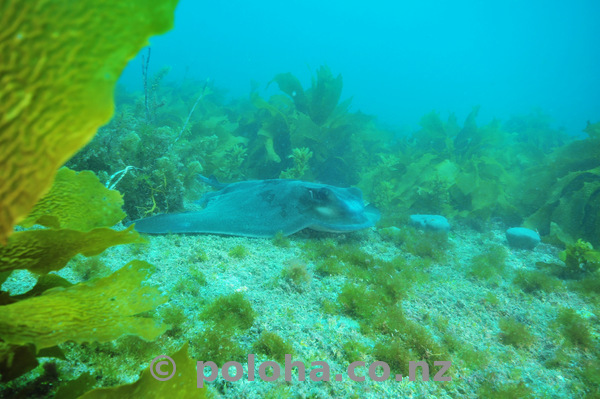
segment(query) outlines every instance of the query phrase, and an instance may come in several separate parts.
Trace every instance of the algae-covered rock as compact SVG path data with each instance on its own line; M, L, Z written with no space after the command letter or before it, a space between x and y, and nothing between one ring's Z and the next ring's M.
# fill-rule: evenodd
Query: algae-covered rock
M540 242L540 238L539 234L535 231L526 228L520 227L513 228L509 228L506 232L506 237L510 246L514 248L523 249L527 249L531 250L535 248Z
M420 215L416 214L414 215L410 215L410 219L409 221L412 226L434 231L441 231L448 232L450 229L450 225L447 219L440 215Z

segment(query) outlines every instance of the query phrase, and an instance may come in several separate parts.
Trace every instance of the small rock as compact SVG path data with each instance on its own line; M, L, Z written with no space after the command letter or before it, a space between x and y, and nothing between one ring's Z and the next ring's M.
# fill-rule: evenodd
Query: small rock
M520 227L516 227L514 228L509 228L506 232L506 237L510 246L514 248L523 249L527 249L532 250L539 244L541 240L539 234L535 231L526 228Z
M430 230L437 231L441 231L448 232L450 229L450 225L447 219L440 215L410 215L410 224L414 226Z

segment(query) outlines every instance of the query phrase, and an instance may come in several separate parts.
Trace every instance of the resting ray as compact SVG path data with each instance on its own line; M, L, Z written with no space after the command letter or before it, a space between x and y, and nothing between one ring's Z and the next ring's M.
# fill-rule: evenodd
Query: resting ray
M287 179L253 180L226 184L219 183L213 178L209 179L199 176L201 180L221 189L203 196L200 201L206 207L199 211L171 214L162 214L135 221L135 230L142 233L155 234L178 233L206 233L253 237L272 237L278 232L289 235L306 228L331 232L349 232L373 226L379 219L379 212L373 207L364 205L361 191L356 188L342 188L334 186Z

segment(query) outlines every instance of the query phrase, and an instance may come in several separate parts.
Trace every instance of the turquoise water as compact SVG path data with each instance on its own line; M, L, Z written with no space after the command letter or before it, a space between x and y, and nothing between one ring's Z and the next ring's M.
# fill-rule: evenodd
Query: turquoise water
M555 127L563 127L571 134L580 135L586 121L598 119L600 54L597 45L600 29L593 16L600 12L598 3L591 1L562 2L558 1L501 2L441 1L400 2L306 1L281 2L275 1L233 1L210 4L184 0L178 5L175 30L152 39L154 67L172 66L170 76L175 79L191 76L201 79L211 78L234 98L246 96L255 80L262 91L276 73L293 72L305 84L310 83L310 73L324 63L344 76L344 98L353 96L353 109L375 115L386 123L414 128L423 114L435 109L445 115L455 112L462 121L474 105L481 105L481 120L486 123L493 118L506 119L538 108L550 116ZM121 82L140 88L140 56L125 71Z

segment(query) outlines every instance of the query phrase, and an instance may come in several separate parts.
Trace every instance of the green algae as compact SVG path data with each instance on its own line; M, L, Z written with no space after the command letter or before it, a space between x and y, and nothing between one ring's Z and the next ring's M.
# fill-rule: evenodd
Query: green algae
M263 331L259 337L254 343L252 347L258 353L266 355L267 357L275 360L278 362L283 364L285 360L285 355L288 354L293 356L295 352L291 344L272 331Z
M501 318L498 323L501 332L499 336L501 342L506 345L511 345L517 347L526 347L530 346L535 342L535 338L530 332L527 326L513 318Z
M475 256L471 259L471 267L469 271L469 274L482 280L497 281L504 276L506 269L506 260L508 253L504 246L494 245L485 249L482 253Z
M246 247L242 245L238 245L234 247L228 252L228 256L229 256L236 259L242 259L248 256L249 253Z

